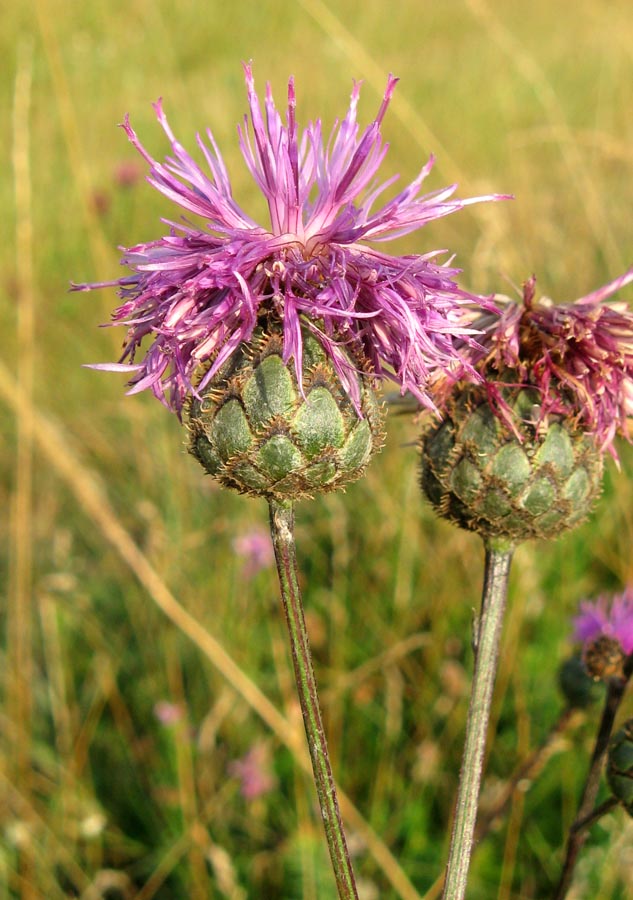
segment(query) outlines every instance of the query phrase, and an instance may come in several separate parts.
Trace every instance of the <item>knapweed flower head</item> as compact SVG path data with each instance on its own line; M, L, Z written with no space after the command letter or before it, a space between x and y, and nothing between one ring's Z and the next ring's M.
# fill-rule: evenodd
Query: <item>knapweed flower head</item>
M573 634L574 640L582 644L584 649L601 637L608 637L617 641L625 655L633 654L633 587L627 587L623 592L612 596L601 595L594 601L585 600L580 603L580 611L573 621Z
M484 377L491 404L510 426L514 428L514 419L498 382L535 389L538 422L546 422L553 416L575 422L580 429L595 436L602 451L608 451L618 460L613 443L617 433L629 438L628 419L633 413L633 314L624 302L606 302L608 298L633 280L633 267L620 277L575 302L555 304L548 298L535 299L535 278L531 278L524 284L522 300L517 302L506 297L494 296L500 312L485 311L472 323L480 333L476 338L482 349L471 346L464 350Z
M73 286L78 290L117 286L122 302L113 315L113 322L128 328L120 361L95 367L130 373L130 394L147 388L180 416L187 395L199 396L240 346L250 341L256 328L276 319L283 326L283 363L292 360L301 386L305 328L316 338L330 358L345 391L360 412L360 392L348 351L361 355L375 376L395 378L403 391L410 390L424 406L433 406L425 384L437 369L468 370L454 349L454 338L470 334L462 318L462 304L474 298L458 288L454 279L458 270L438 261L439 250L420 255L392 256L363 243L388 241L475 202L499 198L495 195L459 200L453 198L455 185L420 197L421 185L433 167L432 157L405 189L376 209L376 201L395 179L379 182L377 175L387 149L379 132L397 81L390 75L382 103L374 120L361 132L356 119L360 85L355 84L346 116L325 140L319 119L300 131L296 121L294 80L289 81L285 122L280 116L268 85L262 112L250 66L245 66L249 113L238 130L240 149L251 175L267 201L271 223L260 226L236 203L223 159L210 130L196 141L209 169L205 173L174 137L159 100L154 110L171 144L172 154L161 164L146 151L126 117L123 127L130 141L150 166L148 182L178 206L202 220L201 226L188 220L169 222L169 234L127 249L121 262L133 272L115 281ZM148 341L143 359L137 359L143 341Z
M496 308L473 314L472 324L478 336L460 348L480 376L480 383L456 382L451 373L439 376L433 387L445 421L426 428L422 438L422 489L441 516L488 539L499 538L515 542L531 538L551 538L582 522L601 491L604 451L618 459L613 442L617 432L628 437L628 418L633 412L633 315L623 303L606 302L611 295L633 280L633 267L618 279L572 303L556 305L546 298L535 301L535 278L526 281L521 302L494 296Z

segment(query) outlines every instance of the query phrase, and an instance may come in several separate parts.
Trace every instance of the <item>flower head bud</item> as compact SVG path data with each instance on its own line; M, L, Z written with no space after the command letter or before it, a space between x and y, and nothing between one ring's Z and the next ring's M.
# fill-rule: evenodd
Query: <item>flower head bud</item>
M611 741L608 754L607 773L607 780L612 793L620 802L629 814L633 816L633 719L628 719L623 726L614 736Z
M633 652L633 588L627 587L623 592L610 597L603 595L594 601L583 600L580 604L580 611L573 621L574 629L574 639L582 644L585 661L610 671L613 666L616 671L612 674L608 674L604 677L622 677L620 670L625 658Z
M529 388L504 388L504 401L513 418L514 427L510 428L495 412L488 401L485 388L467 384L447 398L442 408L444 420L426 429L421 442L422 460L421 483L424 492L439 514L461 527L488 537L502 537L513 541L554 537L564 530L573 527L586 517L601 488L602 456L594 439L567 421L539 422L539 394Z
M586 645L583 655L584 663L588 673L594 680L602 680L607 681L612 678L623 678L625 657L620 642L604 633Z
M301 384L297 379L295 366L283 362L283 336L280 329L270 326L267 330L258 329L253 340L237 350L220 371L190 402L187 415L190 432L189 450L210 474L222 484L243 493L275 499L293 500L341 487L361 476L373 453L382 445L382 412L368 375L348 356L350 377L357 380L356 391L360 401L358 409L343 388L330 358L308 329L304 330Z
M559 687L569 707L576 709L584 709L596 701L600 695L600 685L590 677L580 656L574 655L565 661L559 669L558 678Z

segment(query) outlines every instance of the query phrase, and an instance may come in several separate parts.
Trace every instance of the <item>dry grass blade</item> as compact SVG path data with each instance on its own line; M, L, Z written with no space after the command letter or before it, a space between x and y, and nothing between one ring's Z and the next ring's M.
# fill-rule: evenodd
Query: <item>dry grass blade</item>
M300 0L301 6L340 48L347 57L353 60L359 72L366 73L366 80L375 90L380 97L383 93L386 79L386 73L365 48L345 26L341 20L328 6L323 0ZM419 147L428 152L428 147L433 147L439 158L436 169L442 172L452 181L463 181L463 172L436 135L426 124L414 106L400 94L396 94L391 105L392 115L397 118ZM472 212L476 215L481 214L481 210L472 207Z
M482 23L492 40L508 57L524 79L532 86L550 121L550 125L561 135L560 151L570 174L570 182L579 191L588 222L598 246L602 247L613 271L618 271L624 268L623 258L614 235L605 206L601 199L599 192L579 149L577 139L567 123L565 113L553 87L538 63L528 52L516 36L501 22L485 0L467 0L467 5L475 17Z
M35 329L33 261L33 234L30 155L30 117L32 72L32 48L24 43L20 49L14 89L13 129L13 162L16 217L16 270L18 309L17 334L18 362L18 379L27 402L16 409L17 447L15 466L15 488L12 507L12 564L10 570L8 605L8 666L11 688L7 687L7 700L10 717L17 727L17 738L11 754L15 768L13 775L23 790L28 808L31 791L30 762L32 736L31 727L33 701L31 690L33 666L32 653L32 586L33 448L31 415L34 378L34 351ZM21 897L27 900L35 898L33 850L27 841L20 856Z
M89 168L81 147L81 130L73 107L73 103L59 46L54 29L55 13L49 9L43 0L36 0L35 6L39 28L55 90L56 97L69 157L79 186L79 194L82 205L82 213L88 239L97 270L104 277L110 271L112 260L112 252L105 238L95 205L90 202L91 192L91 181Z

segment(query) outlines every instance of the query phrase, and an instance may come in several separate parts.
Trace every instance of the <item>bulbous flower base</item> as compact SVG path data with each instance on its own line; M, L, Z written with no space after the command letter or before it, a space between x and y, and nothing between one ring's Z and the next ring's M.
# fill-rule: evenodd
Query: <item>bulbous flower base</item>
M383 445L383 413L368 375L358 372L361 417L346 393L324 349L308 329L303 328L303 358L302 387L298 384L293 360L287 365L282 360L283 340L281 330L259 328L250 342L239 349L198 397L193 397L188 407L189 449L207 471L223 485L239 492L279 500L294 500L342 487L361 476L372 454Z
M613 794L621 803L629 814L633 816L633 719L628 719L612 739L609 748L607 770L607 780Z
M505 538L515 541L537 538L551 538L581 522L588 514L601 489L602 477L602 455L593 435L578 430L571 421L550 415L546 422L539 422L538 393L530 389L504 389L504 397L519 436L495 415L482 389L468 385L446 402L443 421L426 429L421 440L421 484L424 492L439 514L463 528L477 532L485 538Z

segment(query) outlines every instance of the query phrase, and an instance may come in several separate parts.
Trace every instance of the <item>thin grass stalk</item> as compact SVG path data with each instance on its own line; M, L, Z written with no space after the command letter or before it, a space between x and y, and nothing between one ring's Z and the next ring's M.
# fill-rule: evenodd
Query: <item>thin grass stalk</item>
M278 572L282 600L290 640L294 672L312 765L316 789L338 892L340 900L359 900L344 832L320 709L307 631L298 581L294 535L294 507L292 503L283 503L270 500L270 525Z
M519 785L524 784L520 791L524 792L532 785L551 757L560 747L561 738L564 733L578 724L584 717L584 713L571 707L567 707L562 712L541 745L535 748L517 767L510 777L495 803L486 813L479 818L475 832L475 847L479 846L481 842L491 830L494 823L504 815L514 795L519 789Z
M475 658L473 679L456 807L442 900L464 900L473 842L491 704L498 659L500 637L507 595L508 578L514 548L506 542L490 540L485 545L485 568L480 617L475 624L473 643Z
M611 796L596 807L584 818L579 820L574 823L574 831L578 832L583 831L589 828L605 815L609 813L614 809L618 807L620 802L616 797Z
M17 726L17 735L12 757L13 775L26 799L30 800L32 788L31 757L32 750L33 610L33 450L31 403L19 407L16 413L16 430L15 491L12 498L12 551L7 610L8 646L8 672L5 687L7 703L11 717ZM32 45L23 41L19 49L14 89L12 154L16 215L15 232L17 309L18 377L20 385L29 399L33 397L35 354L35 295L33 261L32 187L30 153L30 122L32 67ZM35 851L29 839L20 850L20 877L19 896L25 900L34 900L36 894Z

